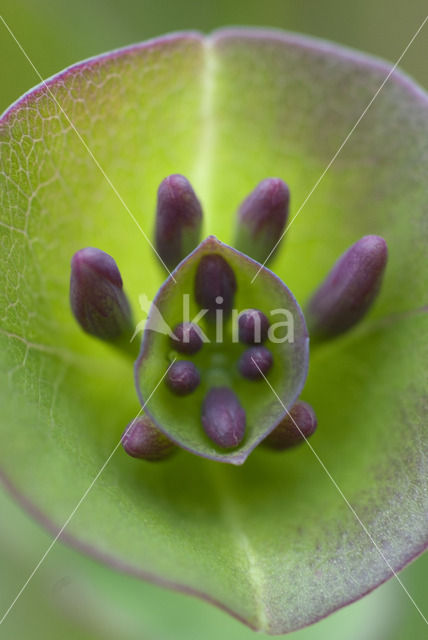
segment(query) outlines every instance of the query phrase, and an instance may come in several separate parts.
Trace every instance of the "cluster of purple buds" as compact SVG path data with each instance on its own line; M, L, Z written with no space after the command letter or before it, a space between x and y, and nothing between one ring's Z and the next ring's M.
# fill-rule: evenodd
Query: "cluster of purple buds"
M222 256L215 254L203 256L198 265L195 277L194 292L196 301L206 313L205 317L208 324L218 321L222 323L227 321L232 311L237 284L233 269ZM203 403L201 420L205 433L217 445L222 448L233 448L241 443L245 434L246 416L237 395L232 389L225 387L213 387L208 390ZM273 363L273 356L267 347L261 344L268 337L269 321L265 314L257 309L249 309L241 313L238 319L239 341L247 347L236 364L237 372L248 380L261 380L269 371ZM188 358L175 360L167 371L166 383L170 390L177 395L187 395L195 391L201 381L201 374L190 357L203 350L203 341L199 327L191 322L178 324L174 329L171 341L171 347Z
M237 448L244 440L248 417L240 399L240 384L263 383L275 366L272 350L269 345L270 322L262 309L248 308L239 315L237 328L239 341L233 382L226 380L221 384L212 384L204 357L204 335L199 326L191 322L176 323L170 338L170 347L176 355L166 374L164 382L171 395L171 402L182 402L181 398L203 388L203 398L200 408L201 427L209 439L220 449ZM379 236L370 235L362 238L345 251L307 304L305 314L310 336L314 343L335 337L350 329L365 316L379 292L387 260L386 242ZM131 338L133 333L131 308L123 290L122 280L115 260L99 249L85 248L73 255L71 266L70 299L73 314L84 331L136 356ZM242 203L236 216L234 246L238 251L265 265L274 257L285 234L290 200L288 186L279 178L269 178L262 181ZM199 200L187 179L180 175L166 177L159 187L155 226L155 249L160 262L169 270L175 269L199 243L202 223L202 210ZM208 332L219 323L224 326L230 319L238 286L234 268L220 255L214 252L202 256L195 271L193 296L198 306L205 311L204 327ZM298 399L264 440L264 446L277 450L288 449L304 441L315 432L317 421L313 407ZM131 456L151 461L167 458L177 447L144 415L129 424L122 437L123 448ZM266 393L272 392L266 384Z

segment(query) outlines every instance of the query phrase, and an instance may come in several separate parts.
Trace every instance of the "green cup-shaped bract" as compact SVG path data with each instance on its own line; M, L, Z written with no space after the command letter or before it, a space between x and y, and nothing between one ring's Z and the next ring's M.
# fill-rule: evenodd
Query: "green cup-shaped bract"
M301 310L288 288L270 271L263 269L252 285L251 280L259 268L259 264L213 237L208 237L183 261L162 286L153 302L135 369L136 384L142 405L157 427L180 446L200 456L234 464L242 464L257 445L285 416L284 408L265 383L256 385L242 376L238 367L240 359L247 350L247 346L239 342L238 318L241 311L251 307L261 309L268 318L272 318L272 328L278 341L266 342L272 352L274 364L268 376L285 406L292 406L303 388L307 372L309 344L306 327ZM171 340L164 327L173 327L183 321L183 313L189 313L189 321L201 315L199 326L203 332L205 343L192 359L200 375L200 383L191 394L177 398L167 385L161 385L151 398L151 392L170 364L167 376L179 360L170 365L171 351ZM247 419L245 437L234 450L224 451L205 435L201 420L201 406L211 387L228 387L233 390L246 413ZM221 314L219 323L214 324L208 308L200 308L200 299L194 295L195 283L198 279L200 265L208 259L218 258L236 278L234 310L230 309L231 317ZM283 322L287 313L289 327L274 326ZM163 324L157 324L161 316Z

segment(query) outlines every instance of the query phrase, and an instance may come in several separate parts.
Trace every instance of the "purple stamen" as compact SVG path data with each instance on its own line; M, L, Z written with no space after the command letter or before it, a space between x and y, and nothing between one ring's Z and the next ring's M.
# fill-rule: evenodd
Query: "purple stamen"
M156 250L167 268L173 270L199 243L202 220L202 208L189 181L183 175L175 174L164 179L160 185L158 190L155 235Z
M181 360L173 363L169 369L166 378L166 383L170 389L172 391L177 395L183 396L191 393L196 389L200 382L200 375L198 370L194 364L189 361Z
M238 219L234 245L238 250L261 262L267 261L268 255L270 260L274 254L273 250L283 234L288 215L290 196L288 186L280 178L268 178L260 182L257 186L241 205L238 212Z
M248 309L240 314L238 321L239 341L248 344L262 344L267 338L269 326L269 321L264 313L256 309Z
M132 332L132 323L130 306L122 287L122 279L118 268L113 258L103 251L96 248L88 247L81 250L74 254L71 263L70 294L70 302L73 314L84 331L105 341L115 341L127 333Z
M206 317L211 321L216 320L216 311L221 311L226 315L230 314L233 306L235 293L237 288L236 278L233 270L223 257L218 254L210 254L202 257L198 266L195 279L195 296L196 300L202 309L207 309Z
M205 431L208 436L214 443L223 448L232 448L238 446L242 441L244 436L246 424L246 414L234 392L230 389L226 387L215 387L209 391L204 400L202 410L202 424Z
M338 260L326 278L309 301L306 313L310 334L314 338L329 338L334 337L346 331L356 324L368 311L379 292L387 261L387 246L385 241L381 236L369 235L362 238L348 249Z
M263 379L263 376L267 375L273 364L273 359L271 351L263 346L256 346L248 349L243 353L238 363L238 368L241 375L250 380L259 380Z

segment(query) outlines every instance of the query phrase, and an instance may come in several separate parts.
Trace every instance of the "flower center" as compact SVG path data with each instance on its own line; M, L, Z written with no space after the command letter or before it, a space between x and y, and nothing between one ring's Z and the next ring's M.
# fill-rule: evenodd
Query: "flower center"
M261 182L241 205L236 219L234 249L211 237L199 244L202 221L202 208L189 182L182 176L174 175L165 179L159 187L155 229L155 250L160 263L173 272L159 291L150 310L136 367L137 389L146 414L122 436L124 449L132 456L155 461L169 456L173 448L166 434L193 452L228 461L217 453L247 447L248 452L264 439L267 446L279 450L294 446L311 435L316 427L315 413L308 404L298 399L306 377L308 354L308 337L303 314L285 284L264 267L280 247L287 221L289 201L289 189L279 178L269 178ZM377 236L365 236L345 252L307 304L307 316L311 337L315 342L333 338L351 328L365 315L379 291L387 257L385 241ZM98 249L86 248L73 256L70 292L71 307L76 318L85 331L135 356L130 305L123 290L121 277L114 259ZM279 322L272 318L275 313L283 316Z

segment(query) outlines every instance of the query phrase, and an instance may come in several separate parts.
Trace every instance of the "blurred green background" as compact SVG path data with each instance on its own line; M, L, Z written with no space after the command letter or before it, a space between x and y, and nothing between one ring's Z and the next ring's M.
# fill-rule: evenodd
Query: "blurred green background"
M2 0L2 15L43 77L47 77L78 60L171 31L190 29L209 31L222 25L252 25L277 27L325 38L377 55L395 62L425 17L427 10L426 0L414 0L406 4L399 0L258 0L158 0L154 2L146 0ZM255 634L217 609L192 598L160 589L114 572L58 544L53 549L0 629L0 639L54 639L92 640L113 638L149 640L245 640L267 636ZM336 613L314 626L287 636L294 640L393 640L426 638L426 625L397 581L393 580L359 602ZM5 493L0 493L0 617L12 601L50 543L51 538L26 516ZM0 23L0 112L39 81L36 74L4 27ZM428 28L427 24L407 53L400 66L428 89ZM399 576L420 607L426 612L428 556L424 555Z

